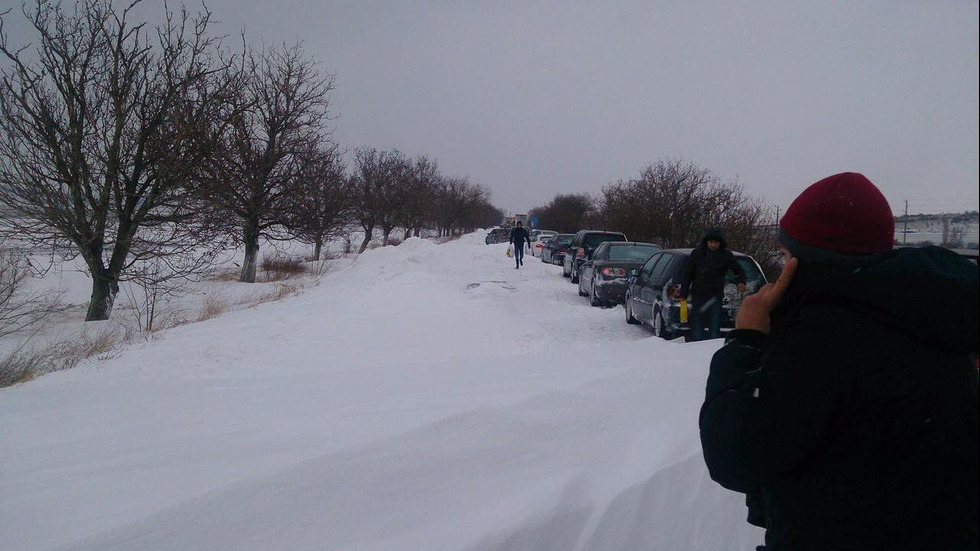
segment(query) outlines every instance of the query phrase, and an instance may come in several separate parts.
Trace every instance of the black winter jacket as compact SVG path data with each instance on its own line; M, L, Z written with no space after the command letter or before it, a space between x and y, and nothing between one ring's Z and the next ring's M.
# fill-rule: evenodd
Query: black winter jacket
M980 329L977 266L942 248L892 250L861 267L837 267L801 262L781 305L772 313L772 334L736 329L712 361L699 423L704 457L712 478L727 488L747 494L750 522L767 528L766 540L770 550L797 549L978 549L980 478L980 413L976 359Z
M746 283L746 275L744 269L740 266L732 252L727 248L727 244L719 230L712 230L707 233L698 247L693 250L684 267L684 274L680 292L681 296L686 298L690 294L696 302L703 302L713 297L722 297L724 290L726 273L730 270L736 274L736 282L741 283ZM713 252L706 247L708 239L715 239L721 242L721 248Z
M515 228L511 230L509 242L516 247L523 247L524 243L526 242L529 248L531 245L531 241L529 231L523 227L519 228Z

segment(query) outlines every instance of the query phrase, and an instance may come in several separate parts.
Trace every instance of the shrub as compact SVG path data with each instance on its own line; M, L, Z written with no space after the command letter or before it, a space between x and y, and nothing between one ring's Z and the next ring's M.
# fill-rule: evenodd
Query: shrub
M4 356L0 356L0 388L10 386L31 380L41 372L51 359L49 351L42 351L35 348L28 348L26 341Z
M211 294L213 295L206 295L202 303L202 309L196 321L200 322L214 318L228 311L229 307L228 301L217 295Z
M264 303L278 301L298 292L299 288L298 286L286 283L276 284L275 288L271 291L253 299L249 304L251 306L256 306Z
M299 275L305 272L306 268L301 258L288 257L283 255L277 255L270 258L268 257L264 258L261 264L261 268L266 274L266 281L278 281Z

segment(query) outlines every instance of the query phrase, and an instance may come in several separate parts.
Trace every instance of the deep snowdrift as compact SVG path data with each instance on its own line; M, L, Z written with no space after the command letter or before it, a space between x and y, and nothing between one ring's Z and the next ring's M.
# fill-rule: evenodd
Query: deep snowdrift
M103 364L93 364L0 391L0 549L138 549L523 550L754 549L762 533L746 525L742 496L719 488L708 478L699 450L697 419L709 357L720 343L686 344L656 340L644 329L626 325L621 308L591 309L559 271L528 256L526 268L516 271L501 246L486 246L478 233L441 246L419 239L367 252L301 296L176 329L165 338L136 347Z

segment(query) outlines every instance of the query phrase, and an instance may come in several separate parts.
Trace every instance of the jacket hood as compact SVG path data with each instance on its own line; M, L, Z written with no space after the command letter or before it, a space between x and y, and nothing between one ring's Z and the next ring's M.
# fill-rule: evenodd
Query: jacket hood
M939 247L890 250L853 265L823 264L802 260L782 304L773 312L774 318L784 315L801 301L837 304L862 311L907 336L951 352L977 353L980 340L980 283L977 266L953 252Z
M716 240L720 241L721 245L721 249L727 248L727 243L720 228L715 227L708 230L705 234L700 243L701 248L707 248L707 240Z

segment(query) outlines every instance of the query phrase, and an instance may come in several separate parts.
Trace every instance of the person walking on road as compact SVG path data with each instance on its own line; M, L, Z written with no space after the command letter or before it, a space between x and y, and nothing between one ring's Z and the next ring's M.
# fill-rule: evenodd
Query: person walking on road
M712 478L726 488L746 494L750 523L766 529L766 550L977 550L980 512L980 398L975 364L980 330L978 266L950 251L937 247L894 249L894 221L890 206L877 187L859 173L842 173L824 179L807 188L791 205L779 224L779 241L787 262L777 281L744 300L727 342L712 358L699 423L704 460Z
M686 263L679 297L687 300L689 293L693 300L693 310L691 320L691 340L699 341L705 338L713 339L719 337L723 307L723 299L726 273L730 270L736 275L738 292L745 292L746 274L729 249L720 229L713 228L706 233L699 246L693 250Z
M519 269L523 265L524 249L525 241L527 244L529 250L531 246L531 240L529 232L524 228L522 222L518 221L515 228L510 232L510 242L513 247L513 251L516 264L515 269Z

